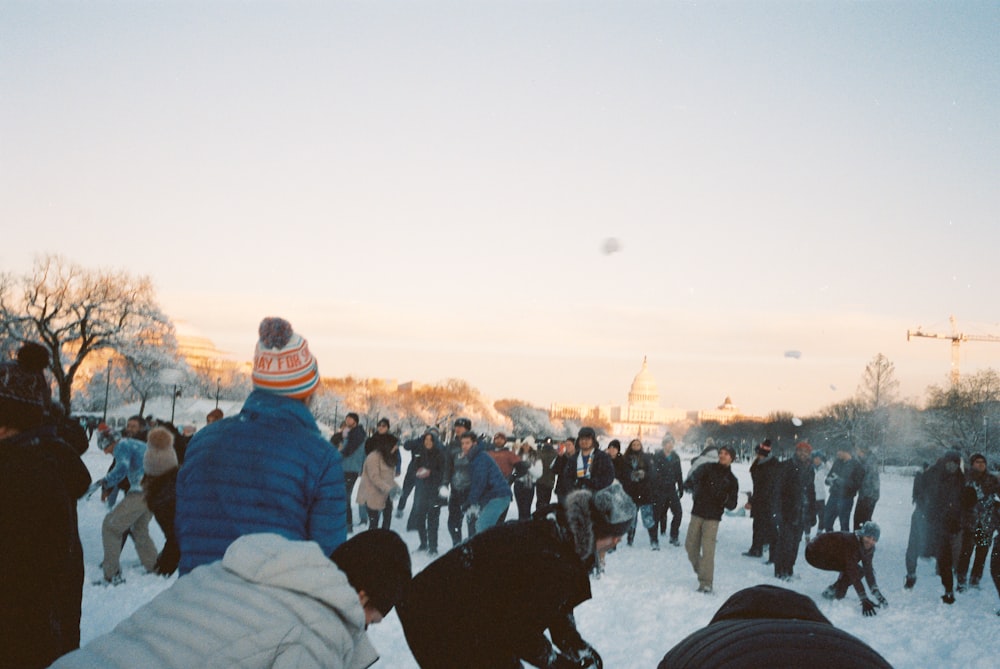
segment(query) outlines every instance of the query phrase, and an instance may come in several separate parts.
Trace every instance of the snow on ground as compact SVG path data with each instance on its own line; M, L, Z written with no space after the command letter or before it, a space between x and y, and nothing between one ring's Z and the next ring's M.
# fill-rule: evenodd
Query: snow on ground
M883 528L874 563L878 581L891 606L873 618L863 618L853 589L843 601L829 602L818 596L836 577L832 572L821 572L807 565L800 551L794 580L785 586L812 597L822 611L834 624L867 642L897 668L958 667L965 669L994 669L1000 652L1000 617L994 614L1000 601L987 573L981 589L958 595L954 606L944 605L939 598L943 591L932 561L920 560L916 589L908 592L902 588L905 575L904 556L909 529L911 478L895 472L882 475L882 495L873 517ZM633 547L623 544L608 558L605 576L592 582L593 599L575 609L581 634L600 652L608 669L656 666L666 651L691 632L704 626L729 595L754 584L782 584L774 579L772 567L741 555L750 545L751 518L726 515L719 530L714 595L696 593L697 581L682 547L672 547L663 540L661 552L650 552L647 536L640 529ZM95 587L92 582L101 578L101 522L107 509L97 496L79 503L80 530L86 565L81 634L84 643L106 632L176 580L144 573L130 541L121 558L127 582L117 587ZM416 667L394 611L382 622L368 631L381 656L380 668L403 669ZM96 480L106 472L111 459L94 447L83 457ZM733 465L743 491L751 489L747 463ZM430 560L424 553L414 553L414 571L424 568ZM690 496L682 499L685 516L681 531L682 544L690 508ZM446 509L442 514L440 546L450 545L445 524ZM154 520L150 532L158 546L162 546L162 535ZM412 549L418 544L416 533L403 533ZM393 519L394 530L401 531L405 520ZM484 624L489 624L489 612L483 610ZM689 459L682 454L686 470Z

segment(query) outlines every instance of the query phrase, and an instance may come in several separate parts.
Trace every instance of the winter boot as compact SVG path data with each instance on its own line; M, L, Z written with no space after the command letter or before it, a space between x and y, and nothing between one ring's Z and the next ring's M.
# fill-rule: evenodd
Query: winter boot
M911 575L907 574L904 585L904 589L909 590L913 588L915 584L917 579L915 575Z
M955 602L955 597L953 591L947 591L941 598L944 603L950 605Z
M962 593L966 592L967 588L966 583L964 579L959 579L957 583L957 589L956 587L957 592Z
M678 546L680 545L679 541L679 538L675 536L672 536L669 541L670 545L674 546Z
M635 529L630 529L627 534L627 544L628 546L632 546L634 541L635 533Z
M650 540L650 546L653 551L659 551L659 542L657 528L654 526L653 528L649 528L648 532Z

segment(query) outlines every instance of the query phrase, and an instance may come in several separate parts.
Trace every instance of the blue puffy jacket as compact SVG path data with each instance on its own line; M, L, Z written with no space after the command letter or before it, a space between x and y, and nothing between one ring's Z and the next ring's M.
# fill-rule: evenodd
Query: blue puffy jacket
M251 533L272 532L293 540L315 540L328 556L346 537L346 492L340 454L321 434L308 408L300 401L257 390L251 393L239 415L209 424L195 435L188 446L184 464L178 474L175 530L181 551L180 574L185 574L197 566L221 559L229 545L238 537Z
M113 452L115 465L113 469L105 476L103 485L106 490L114 490L121 481L127 478L130 485L129 490L137 492L142 490L141 483L144 473L144 458L147 446L146 442L131 438L123 438L115 444Z
M497 498L512 498L510 486L495 461L485 451L484 444L477 444L467 453L468 465L471 483L468 496L465 503L464 508L474 505L483 506L491 500Z

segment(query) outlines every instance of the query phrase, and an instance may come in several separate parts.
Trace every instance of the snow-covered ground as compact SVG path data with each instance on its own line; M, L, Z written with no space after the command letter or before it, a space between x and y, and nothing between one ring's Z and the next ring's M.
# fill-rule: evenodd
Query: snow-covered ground
M786 586L810 596L833 623L869 643L897 668L958 667L965 669L993 669L1000 661L1000 618L995 613L1000 601L987 573L981 588L960 595L952 607L940 602L942 589L932 561L921 560L915 590L904 591L904 556L909 527L911 479L902 474L888 473L882 475L882 497L873 516L883 529L874 562L878 581L891 606L873 618L864 618L853 590L843 601L829 602L818 596L836 575L811 568L800 554L794 580ZM575 609L581 634L601 653L607 668L655 667L666 651L689 633L704 626L727 597L738 590L754 584L777 584L771 566L741 555L751 543L751 518L727 515L720 526L714 595L696 593L697 581L683 551L664 542L661 552L649 551L648 537L640 531L633 547L622 546L608 557L606 575L592 583L593 599ZM85 556L87 581L84 589L81 633L84 644L109 629L175 581L144 573L130 541L121 558L127 582L117 587L97 587L90 584L100 578L101 545L100 532L106 506L96 497L79 502L80 530ZM378 667L402 669L416 667L394 611L381 623L368 630L382 657ZM94 447L83 457L96 480L105 473L111 459ZM733 466L744 491L751 488L747 463ZM426 554L413 554L415 572L429 563ZM686 529L690 498L685 496L681 540ZM440 546L450 546L442 514ZM162 536L154 520L150 532L160 547ZM415 549L416 533L404 533L404 539ZM393 519L395 529L402 531L405 520ZM686 470L689 459L682 454Z

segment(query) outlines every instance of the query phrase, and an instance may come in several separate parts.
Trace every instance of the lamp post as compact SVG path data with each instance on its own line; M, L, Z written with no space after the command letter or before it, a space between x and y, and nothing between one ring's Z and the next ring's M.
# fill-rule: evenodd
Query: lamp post
M172 393L171 414L170 422L174 424L175 414L176 398L181 394L181 390L178 386L184 377L183 373L177 369L168 368L161 371L159 375L159 381L165 385L173 387Z
M109 357L107 364L106 393L105 392L104 407L101 421L106 423L109 398L111 371L113 359Z
M217 410L219 406L219 402L221 383L221 377L217 377L217 386L215 407Z

